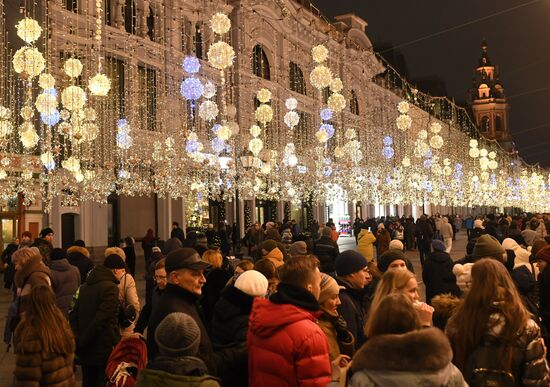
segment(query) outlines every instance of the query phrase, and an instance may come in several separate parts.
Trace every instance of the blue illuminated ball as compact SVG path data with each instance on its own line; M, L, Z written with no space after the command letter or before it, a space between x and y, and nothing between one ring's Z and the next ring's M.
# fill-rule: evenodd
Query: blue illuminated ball
M186 56L183 61L182 66L182 67L187 73L194 74L199 72L200 68L200 62L196 57L192 56Z
M202 95L204 90L204 86L200 80L196 78L187 78L180 84L180 94L188 100L198 100Z
M331 109L327 108L325 108L321 110L320 115L321 119L326 121L331 119L333 117L333 113Z
M43 113L41 113L41 121L46 125L51 126L55 126L60 120L61 119L59 111L56 108L51 114L47 115Z

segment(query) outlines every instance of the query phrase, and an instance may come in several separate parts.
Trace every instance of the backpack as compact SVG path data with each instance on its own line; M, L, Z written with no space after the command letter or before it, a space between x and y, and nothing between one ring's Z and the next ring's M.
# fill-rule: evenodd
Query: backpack
M114 348L109 357L105 371L107 382L107 387L131 387L135 386L138 374L146 366L147 360L147 348L144 339L140 336L134 336L121 340Z
M465 375L470 387L516 387L516 375L512 370L508 370L503 366L501 352L502 346L497 345L481 344L469 357L466 364Z

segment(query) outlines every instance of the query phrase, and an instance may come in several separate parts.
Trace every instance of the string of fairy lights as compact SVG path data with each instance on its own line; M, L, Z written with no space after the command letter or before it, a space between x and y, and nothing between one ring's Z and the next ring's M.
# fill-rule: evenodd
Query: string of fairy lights
M107 0L73 2L46 2L41 11L35 3L26 6L15 26L16 37L4 26L1 39L0 110L0 196L4 201L21 193L27 205L41 198L47 212L57 196L63 205L73 206L85 201L105 202L110 195L183 197L191 210L203 199L232 200L238 190L240 198L300 202L322 202L336 198L374 204L390 204L518 207L539 212L550 209L550 173L536 165L528 165L515 154L506 153L496 142L482 139L465 111L448 100L419 92L368 47L360 47L317 16L289 10L283 2L246 1L233 10L223 2L182 2L173 9L152 1L145 8L130 0L122 8Z

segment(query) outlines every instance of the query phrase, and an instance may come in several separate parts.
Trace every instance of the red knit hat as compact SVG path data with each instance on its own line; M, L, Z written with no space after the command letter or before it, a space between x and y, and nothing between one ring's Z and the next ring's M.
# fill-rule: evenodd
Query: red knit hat
M536 259L539 260L541 260L550 263L550 245L548 245L538 251L536 255Z

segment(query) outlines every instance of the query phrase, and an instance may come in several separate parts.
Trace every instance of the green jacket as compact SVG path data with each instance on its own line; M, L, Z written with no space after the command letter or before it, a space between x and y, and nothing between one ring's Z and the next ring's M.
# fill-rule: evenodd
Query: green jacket
M135 387L178 387L182 386L191 387L220 387L218 380L212 376L206 374L206 366L202 360L194 357L185 357L179 358L167 357L160 355L144 369L139 374Z

